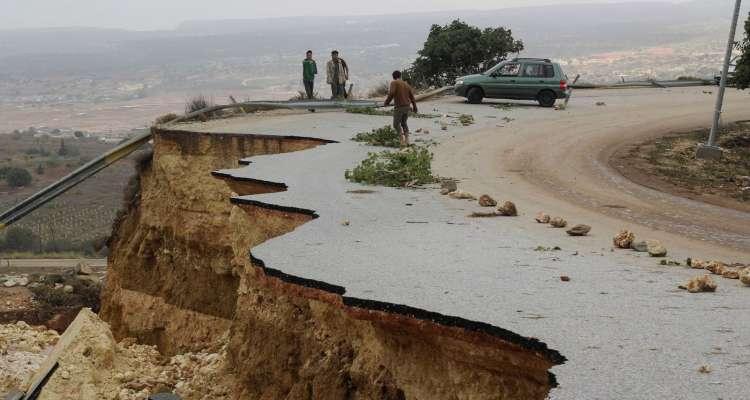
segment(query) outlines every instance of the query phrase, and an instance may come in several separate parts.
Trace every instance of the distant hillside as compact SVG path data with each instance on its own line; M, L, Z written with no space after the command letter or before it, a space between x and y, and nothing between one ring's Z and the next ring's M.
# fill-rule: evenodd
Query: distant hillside
M225 87L266 77L282 85L296 85L300 59L308 48L315 50L319 59L327 58L326 52L334 48L340 49L361 82L369 83L387 79L387 72L411 62L422 44L431 25L446 23L457 17L480 26L507 26L527 44L524 55L566 58L700 40L708 44L724 41L731 9L729 2L692 1L684 3L656 2L525 7L486 11L470 11L352 17L304 17L250 20L188 21L171 31L134 32L121 30L77 29L0 31L0 80L25 78L46 79L57 77L68 79L78 76L95 79L112 79L149 82L148 87L154 90L198 90L202 88Z

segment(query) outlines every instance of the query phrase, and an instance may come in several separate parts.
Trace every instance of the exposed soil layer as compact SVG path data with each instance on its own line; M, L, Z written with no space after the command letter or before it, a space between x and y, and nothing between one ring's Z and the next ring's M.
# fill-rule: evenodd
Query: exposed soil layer
M719 134L718 145L726 150L721 160L696 160L695 155L698 144L705 143L708 136L708 130L704 129L685 133L673 134L663 137L621 147L611 158L610 163L615 169L630 180L647 187L680 196L742 211L750 212L750 201L743 200L741 194L742 182L737 178L750 175L750 125L745 122L730 125Z
M140 193L113 229L108 277L102 300L101 318L110 323L116 338L135 337L142 343L156 345L166 355L218 347L217 339L228 333L227 367L236 377L232 385L232 399L403 399L407 398L544 399L556 382L548 370L566 359L536 339L525 338L500 328L404 306L344 297L345 288L291 275L269 268L249 253L254 246L291 231L317 217L314 211L233 197L247 180L236 179L229 173L211 175L213 171L237 168L242 157L302 150L331 142L309 138L200 133L154 130L154 160L141 172ZM240 192L252 194L278 192L280 185L253 180L252 186Z

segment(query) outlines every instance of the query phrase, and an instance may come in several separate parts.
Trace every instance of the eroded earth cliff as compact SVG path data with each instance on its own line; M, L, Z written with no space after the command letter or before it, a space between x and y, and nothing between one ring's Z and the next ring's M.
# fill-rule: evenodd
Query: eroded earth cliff
M493 326L403 306L347 297L343 287L285 274L251 255L251 248L318 218L314 211L280 206L253 200L252 195L287 190L285 183L237 177L224 171L239 167L240 158L304 150L332 142L302 137L203 133L154 129L154 158L140 170L140 190L134 195L129 208L116 223L110 243L109 271L103 294L100 317L110 324L116 340L134 336L142 344L154 344L165 356L225 347L227 376L232 376L232 399L544 399L556 382L548 370L565 358L542 343Z

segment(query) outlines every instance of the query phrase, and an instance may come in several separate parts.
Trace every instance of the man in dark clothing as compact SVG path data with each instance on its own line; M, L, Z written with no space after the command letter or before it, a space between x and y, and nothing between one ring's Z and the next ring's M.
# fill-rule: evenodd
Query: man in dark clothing
M392 100L394 101L393 120L393 126L400 136L401 147L405 147L409 146L409 129L407 123L410 110L417 114L418 110L416 100L413 93L413 90L409 84L401 79L401 71L394 71L392 75L394 80L391 82L388 95L383 106L389 106Z
M318 72L316 63L312 56L313 54L311 50L307 50L306 57L302 62L303 68L303 81L306 93L308 99L314 99L314 82L315 76Z

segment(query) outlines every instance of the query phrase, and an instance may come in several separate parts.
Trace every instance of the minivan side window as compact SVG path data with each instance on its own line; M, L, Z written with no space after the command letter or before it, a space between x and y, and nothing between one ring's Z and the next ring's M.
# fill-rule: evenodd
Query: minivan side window
M520 68L520 64L515 63L511 63L503 66L497 71L497 75L502 76L518 76L519 74Z
M550 78L554 77L554 69L553 65L549 64L525 64L523 70L523 77L540 78Z

